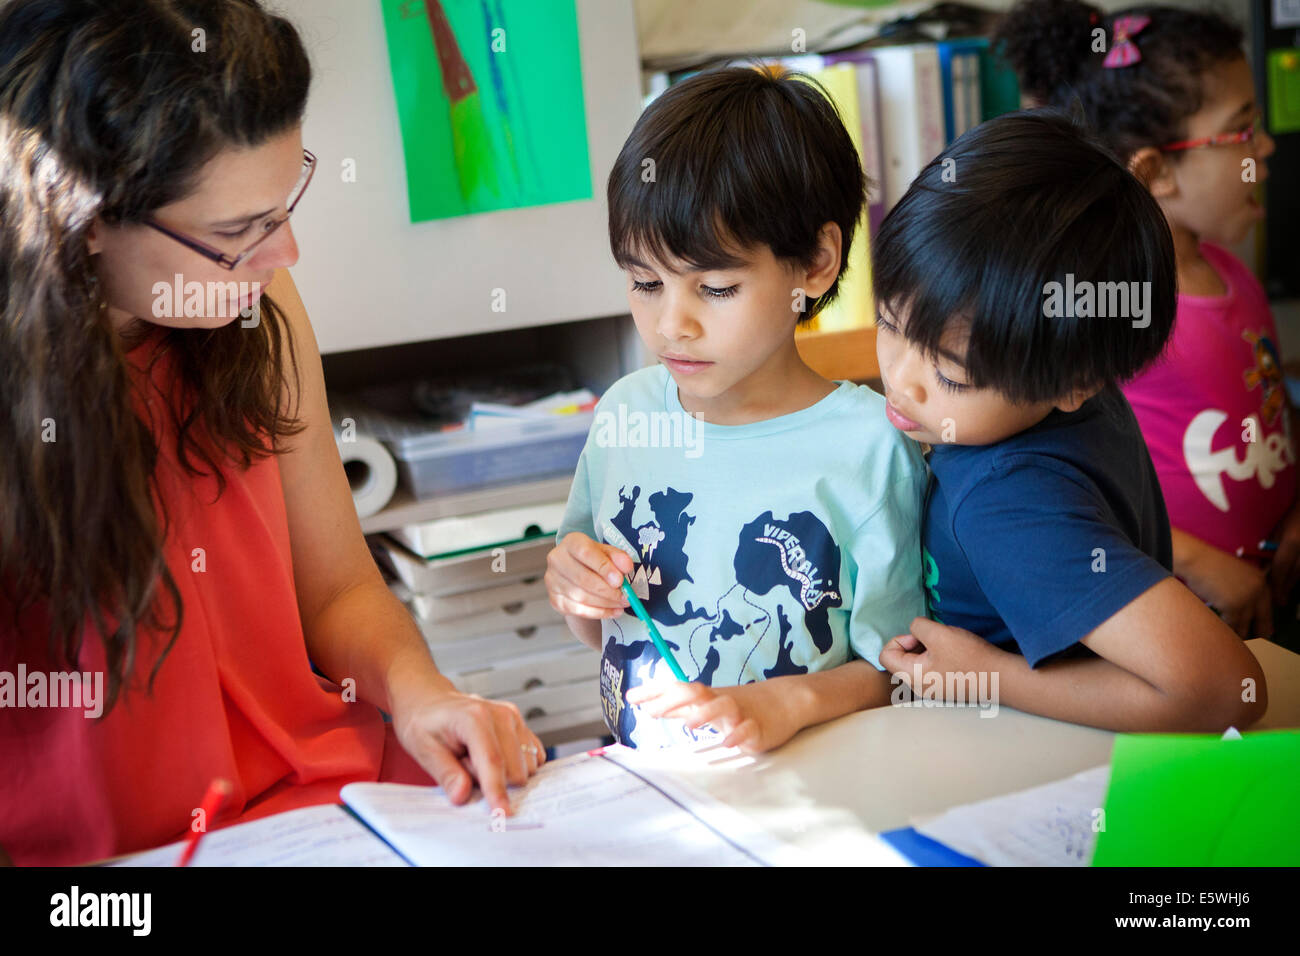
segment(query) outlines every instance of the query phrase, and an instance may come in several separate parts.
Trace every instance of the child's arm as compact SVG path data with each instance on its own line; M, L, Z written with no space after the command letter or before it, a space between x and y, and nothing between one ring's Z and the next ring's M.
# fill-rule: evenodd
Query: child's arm
M602 626L599 620L581 617L574 615L565 615L565 620L571 632L582 642L597 651L602 650Z
M1099 655L1099 659L1062 660L1032 669L1021 655L1001 650L968 631L924 619L914 620L911 634L894 639L881 654L881 662L913 686L928 674L946 675L967 672L988 672L999 702L1027 712L1116 731L1221 731L1230 726L1243 727L1257 721L1267 708L1266 680L1258 663L1245 644L1186 587L1168 577L1139 595L1080 641ZM932 680L921 686L948 686Z
M1036 456L1011 457L951 502L949 517L926 531L935 535L935 577L942 602L937 607L949 623L988 618L988 609L1000 617L1024 661L1009 657L967 631L914 620L913 634L889 643L880 662L909 680L917 663L949 685L948 675L975 670L998 675L1000 701L1031 712L1115 730L1221 730L1233 723L1250 724L1265 710L1263 676L1255 659L1235 633L1180 582L1171 578L1160 538L1169 531L1159 512L1128 513L1111 505L1093 481L1070 465ZM1063 660L1057 655L1081 642L1103 660Z
M1300 578L1300 497L1274 529L1272 537L1279 544L1267 571L1267 577L1272 589L1272 600L1279 605L1286 605Z
M713 687L697 682L688 683L661 679L627 690L627 700L650 716L682 719L688 728L697 729L708 723L723 735L723 746L734 746L751 753L768 751L784 744L801 729L864 709L889 703L891 689L890 675L857 658L834 668L808 674L786 675L739 686Z
M1259 637L1270 636L1273 630L1272 609L1273 597L1270 592L1268 575L1251 562L1227 553L1186 532L1173 527L1172 536L1174 571L1185 580L1194 594L1217 609L1227 624L1242 638L1253 635Z

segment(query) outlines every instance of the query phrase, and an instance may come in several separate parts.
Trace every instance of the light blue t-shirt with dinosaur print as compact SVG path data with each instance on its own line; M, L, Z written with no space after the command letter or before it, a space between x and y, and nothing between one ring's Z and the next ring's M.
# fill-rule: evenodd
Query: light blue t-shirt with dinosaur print
M687 678L719 687L824 670L861 657L878 668L882 646L925 613L920 539L921 511L928 474L919 446L887 423L882 395L844 381L823 399L801 411L741 426L702 423L681 409L676 385L665 368L653 365L620 379L602 396L577 470L557 541L574 531L627 550L634 558L633 586ZM601 698L606 723L617 740L633 747L658 747L700 738L677 721L652 719L627 703L627 689L670 673L642 623L630 611L602 622Z

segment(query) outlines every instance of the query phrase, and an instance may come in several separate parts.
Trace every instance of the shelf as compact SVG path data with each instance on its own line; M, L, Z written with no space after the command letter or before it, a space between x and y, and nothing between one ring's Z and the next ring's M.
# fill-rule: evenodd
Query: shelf
M496 509L567 500L573 476L566 475L531 482L479 489L417 501L406 491L400 488L388 506L376 514L361 519L362 533L369 534L390 531L403 526L448 517L472 514Z
M361 520L362 531L367 534L389 531L405 525L503 508L567 500L573 477L565 475L532 482L474 490L418 501L400 488L386 509ZM807 333L795 337L801 357L816 371L828 379L864 382L880 377L875 348L876 330L871 327L844 331Z
M811 368L823 377L834 380L846 380L861 383L880 378L876 349L876 327L868 327L841 331L814 332L796 335L796 342L800 355Z

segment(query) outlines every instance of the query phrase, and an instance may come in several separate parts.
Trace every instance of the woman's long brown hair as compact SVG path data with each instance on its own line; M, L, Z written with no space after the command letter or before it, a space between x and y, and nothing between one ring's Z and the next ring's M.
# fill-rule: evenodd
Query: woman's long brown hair
M87 627L105 642L109 708L130 680L143 634L161 636L150 683L180 632L183 614L179 590L163 555L167 510L154 511L156 446L151 430L133 413L124 342L103 312L86 234L97 217L109 224L132 223L191 192L203 166L226 146L256 146L301 122L310 81L309 61L294 27L251 0L0 0L0 594L13 606L13 622L0 621L0 650L9 656L32 641L75 670ZM175 377L168 404L178 434L176 454L189 474L213 474L224 490L223 466L247 467L303 427L281 401L296 380L297 366L281 312L263 296L260 324L248 329L237 321L215 330L157 330L174 361ZM48 607L49 633L22 633L19 614L40 602Z

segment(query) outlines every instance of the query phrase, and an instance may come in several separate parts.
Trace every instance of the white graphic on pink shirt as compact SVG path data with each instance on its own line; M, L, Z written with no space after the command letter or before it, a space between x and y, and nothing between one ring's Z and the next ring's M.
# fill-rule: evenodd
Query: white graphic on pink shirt
M1229 503L1222 479L1225 474L1236 481L1247 481L1255 477L1262 489L1272 489L1277 474L1295 461L1294 453L1283 432L1275 432L1260 440L1244 442L1244 457L1238 458L1237 449L1231 444L1217 451L1211 451L1213 437L1229 415L1217 409L1206 409L1194 417L1183 436L1183 452L1187 466L1198 488L1212 504L1222 512L1229 512ZM1262 435L1262 427L1257 414L1251 413L1241 427L1257 436Z

